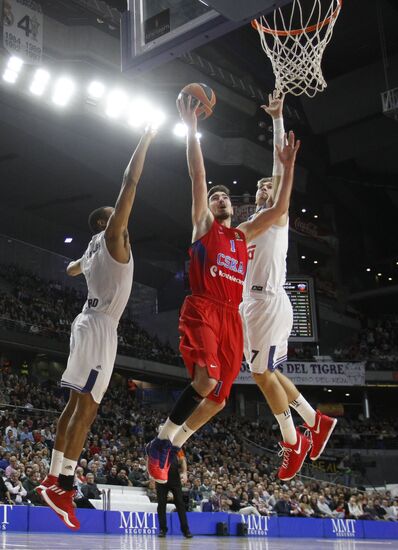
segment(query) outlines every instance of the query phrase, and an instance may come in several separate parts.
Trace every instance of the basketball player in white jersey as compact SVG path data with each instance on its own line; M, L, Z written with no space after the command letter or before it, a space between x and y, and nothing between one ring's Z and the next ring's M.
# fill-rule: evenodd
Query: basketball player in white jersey
M277 367L287 360L288 339L293 325L293 313L290 301L284 289L286 278L286 259L288 247L288 213L285 213L275 224L248 243L248 264L241 307L245 331L245 355L256 382L266 399L279 424L283 439L281 447L282 464L278 472L279 479L291 480L301 468L306 456L311 448L310 458L315 461L323 451L337 421L313 409L290 380L279 371ZM283 108L283 97L278 99L276 91L269 97L269 105L262 108L273 118L274 138L274 161L272 178L259 179L256 197L256 215L273 205L278 192L279 183L283 174L283 168L277 153L277 147L282 147L285 134L282 114ZM304 420L310 436L308 437L295 428L290 410L292 406Z
M92 212L89 217L89 225L94 235L82 257L68 265L67 272L69 276L85 275L89 294L82 310L71 326L70 353L66 369L62 377L61 386L71 389L69 400L58 421L56 437L49 474L38 491L44 500L57 514L67 527L73 530L79 529L80 525L75 515L73 504L74 472L90 427L96 416L98 407L108 386L113 370L117 349L117 327L131 293L134 265L129 241L128 222L148 148L155 134L154 130L146 129L125 171L122 185L115 207L102 207Z

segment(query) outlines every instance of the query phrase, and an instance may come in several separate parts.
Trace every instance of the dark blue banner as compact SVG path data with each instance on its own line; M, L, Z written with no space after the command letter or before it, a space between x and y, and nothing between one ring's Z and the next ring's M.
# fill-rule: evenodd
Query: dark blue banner
M105 513L105 529L107 533L129 535L157 535L159 530L158 517L156 513L142 512L131 512L111 511ZM170 514L167 514L167 520L168 532L171 533L170 518Z
M29 507L21 505L0 505L0 531L21 531L26 532L28 529L28 513Z
M363 521L364 539L398 539L398 522L380 521Z
M248 536L267 537L279 537L279 526L277 517L272 517L252 515L234 514L230 514L229 517L230 535L236 536L238 533L238 525L242 523L247 525Z
M324 533L323 524L323 520L319 519L308 518L278 517L279 527L279 536L284 538L287 537L298 538L302 537L307 538L322 538Z
M324 538L335 538L354 539L363 538L364 534L363 527L364 521L351 519L323 519L324 533Z
M190 530L193 535L215 535L217 523L222 522L228 523L229 514L221 512L216 513L206 512L188 512L187 515ZM171 524L172 528L171 532L173 535L177 535L181 534L179 519L177 513L171 513Z
M104 533L105 526L104 523L104 512L99 510L85 509L76 509L76 515L80 522L81 526L79 531L73 531L68 528L64 524L50 508L46 507L29 507L29 532L38 532L71 533L75 534L88 533Z

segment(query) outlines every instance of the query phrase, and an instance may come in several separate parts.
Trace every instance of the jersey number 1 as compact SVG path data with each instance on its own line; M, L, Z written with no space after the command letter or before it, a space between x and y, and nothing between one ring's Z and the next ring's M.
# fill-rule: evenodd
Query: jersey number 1
M231 248L231 252L236 252L235 242L234 240L230 240Z

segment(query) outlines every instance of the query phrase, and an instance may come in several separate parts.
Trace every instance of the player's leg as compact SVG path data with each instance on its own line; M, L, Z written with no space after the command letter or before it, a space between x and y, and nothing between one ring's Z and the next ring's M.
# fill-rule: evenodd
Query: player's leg
M186 367L192 378L192 383L187 386L178 399L170 415L167 419L157 437L146 446L147 464L149 475L159 483L167 482L169 463L169 456L172 446L172 442L178 431L185 427L184 423L191 415L207 395L213 390L217 383L220 368L217 355L218 346L217 325L217 312L215 306L210 301L190 295L185 301L181 311L179 330L181 335L180 348ZM215 319L214 323L209 322L209 319Z
M70 391L70 394L68 402L60 416L57 423L56 436L54 446L51 457L50 469L48 474L41 484L37 489L38 494L41 494L42 490L51 486L57 482L61 469L64 456L64 452L66 439L65 438L68 424L74 412L77 401L77 396L76 392Z
M147 464L149 475L159 483L167 483L169 463L169 455L173 447L179 447L183 444L176 444L174 440L178 433L177 442L183 439L187 439L195 432L187 426L186 421L201 404L206 395L208 395L217 384L217 380L210 378L206 367L200 367L196 365L193 367L194 377L192 383L187 386L178 399L170 415L167 419L159 433L158 437L148 444L146 450L148 458Z
M269 406L279 425L282 435L284 441L290 444L295 445L297 441L297 435L296 430L289 407L288 397L275 372L267 370L262 373L253 372L252 375L254 380L264 396Z
M313 408L288 378L278 371L276 371L279 381L284 388L288 396L289 402L289 406L294 409L302 417L305 422L305 427L310 431L312 444L310 455L311 460L317 460L322 453L337 423L337 419L328 416Z
M219 403L207 398L205 398L194 411L175 434L172 441L173 446L180 448L191 436L224 408L226 403L225 400Z
M292 479L300 469L311 446L310 440L295 427L290 409L287 391L281 383L275 371L279 365L287 358L287 340L290 332L292 317L291 304L285 304L285 296L271 297L266 300L253 300L245 304L243 314L246 315L247 330L251 353L249 364L254 379L267 401L279 425L283 440L280 444L281 448L282 464L278 472L278 477L283 480Z
M90 427L96 416L99 404L95 402L91 394L77 394L76 401L76 405L67 427L65 437L65 441L64 456L60 473L58 478L58 482L42 492L42 496L44 500L57 514L60 518L69 528L74 530L79 529L80 524L75 515L73 504L74 490L73 491L74 477L74 473L76 466Z

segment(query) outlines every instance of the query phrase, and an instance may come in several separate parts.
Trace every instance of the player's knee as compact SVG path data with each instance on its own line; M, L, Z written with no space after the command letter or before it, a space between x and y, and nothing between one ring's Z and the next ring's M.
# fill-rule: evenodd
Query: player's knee
M80 421L88 426L90 426L94 420L97 414L99 404L92 399L91 395L84 395L79 399L77 407L77 411L78 417Z
M196 392L200 395L204 397L208 396L215 388L218 382L214 379L208 378L200 378L202 379L195 380L192 384Z
M252 376L257 385L261 386L262 387L267 387L271 385L273 383L274 373L268 370L267 370L263 373L252 373Z

